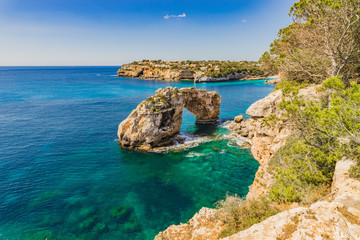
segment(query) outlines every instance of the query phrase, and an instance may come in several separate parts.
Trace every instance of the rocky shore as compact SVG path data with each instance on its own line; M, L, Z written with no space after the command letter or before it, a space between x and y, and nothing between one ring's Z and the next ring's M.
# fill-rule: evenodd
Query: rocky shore
M339 159L335 172L331 192L327 197L316 202L310 206L299 207L292 204L291 209L277 214L260 223L254 225L246 230L237 233L224 239L231 240L258 239L360 239L360 186L360 182L349 177L349 169L355 163L350 159ZM242 116L238 116L229 126L238 136L248 138L251 143L251 151L255 159L259 161L260 165L246 199L256 199L263 195L267 194L274 179L268 165L271 158L285 143L288 136L297 131L287 120L281 118L283 113L277 106L283 95L279 89L271 93L266 97L256 102L250 106L246 113L251 116L248 120L244 121ZM202 208L187 224L173 225L157 235L155 239L179 239L183 240L187 239L196 240L205 239L209 240L216 239L225 227L222 221L218 218L216 209ZM314 86L299 90L298 96L314 100L319 99L320 94ZM266 121L271 115L279 119L270 123Z
M241 64L247 64L240 62L236 63L223 61L225 62L218 61L209 63L200 61L192 64L189 64L185 62L153 61L143 61L130 64L123 64L116 74L120 77L129 77L152 80L156 79L157 80L176 81L183 80L191 80L196 83L207 82L218 82L236 80L252 80L267 79L258 68L255 63L251 63L251 67L257 69L249 71L249 63L241 68L240 69ZM226 67L222 67L222 65L226 65ZM252 73L256 71L256 74Z

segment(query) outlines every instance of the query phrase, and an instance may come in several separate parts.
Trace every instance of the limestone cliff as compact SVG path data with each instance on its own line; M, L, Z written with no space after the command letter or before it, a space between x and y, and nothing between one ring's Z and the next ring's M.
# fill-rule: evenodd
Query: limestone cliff
M164 62L158 63L158 61L144 61L140 63L125 64L117 71L117 75L121 77L131 77L143 79L152 79L172 81L187 80L192 80L197 83L204 82L216 82L236 80L249 80L266 79L266 76L262 75L252 75L247 71L248 67L244 66L244 70L235 69L231 73L226 72L222 74L220 66L214 66L205 62L197 62L197 64L187 64L179 62ZM228 63L225 62L216 61L219 65ZM212 76L213 73L219 73L219 75Z
M138 105L124 121L120 123L118 130L119 143L124 147L131 148L136 148L145 150L170 144L179 132L182 121L182 112L184 107L192 113L198 122L209 122L216 121L220 113L220 109L221 98L219 94L215 92L209 92L203 89L189 88L178 89L178 88L167 87L166 89L158 89L155 95L149 98Z
M227 240L274 240L297 239L302 240L325 239L343 240L352 239L360 239L360 181L353 179L349 177L349 169L355 162L347 159L343 159L336 164L331 193L326 197L307 207L294 207L289 210L281 212L243 231L242 231L223 239ZM216 217L216 209L211 209L203 208L186 224L182 224L178 226L172 225L165 231L158 234L155 238L157 240L213 240L218 239L218 235L224 227L223 223Z
M227 238L227 240L248 239L341 239L360 239L360 181L349 178L348 171L353 162L345 159L337 163L331 193L328 197L317 202L308 207L300 207L282 212L260 223ZM256 102L247 109L247 114L252 116L245 122L241 116L235 118L229 127L236 132L239 136L249 138L251 142L251 152L260 164L253 183L246 199L255 198L268 192L273 180L271 173L268 168L269 161L279 148L285 144L286 138L296 130L291 123L282 118L283 112L277 106L283 96L282 91L274 91L266 97ZM158 235L156 239L216 239L224 226L218 219L210 220L209 215L216 216L216 210L203 209L187 223L180 226L172 226ZM299 91L298 96L308 99L317 100L325 93L318 92L316 85ZM272 115L278 119L270 124L266 121ZM202 222L202 225L194 225L193 222ZM205 210L207 214L202 214ZM209 233L214 234L209 237Z
M349 239L360 239L360 181L350 178L348 173L351 166L356 163L347 159L337 162L334 176L332 190L331 194L308 207L300 207L285 211L273 216L262 222L254 225L248 229L235 234L223 240L251 240L255 239L260 240L297 239L301 240L324 239L344 240Z
M280 89L271 93L266 97L254 103L247 109L246 113L251 116L247 121L243 121L239 123L234 122L230 124L230 128L243 137L245 137L251 140L251 147L250 149L254 157L260 164L253 183L250 188L247 198L256 198L261 195L267 194L271 184L272 184L272 177L268 170L268 164L272 156L284 145L287 138L289 136L296 131L293 125L284 118L283 117L284 112L278 108L278 105L284 97ZM326 93L321 93L317 91L317 86L312 86L301 90L297 93L299 97L311 100L317 100ZM271 116L276 117L275 121L268 120Z
M184 80L194 80L196 72L187 70L182 70L164 69L160 67L153 67L137 65L126 64L121 67L122 68L117 71L118 76L131 77L135 77L143 79L153 79L173 81Z

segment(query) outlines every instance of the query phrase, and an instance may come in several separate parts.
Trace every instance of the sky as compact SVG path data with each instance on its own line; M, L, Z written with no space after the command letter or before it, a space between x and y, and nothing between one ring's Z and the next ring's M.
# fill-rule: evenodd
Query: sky
M257 60L276 37L279 29L290 24L292 20L288 13L295 0L140 0L0 0L0 66L69 66L104 65L115 66L141 59L184 60L230 60L234 61L249 60Z

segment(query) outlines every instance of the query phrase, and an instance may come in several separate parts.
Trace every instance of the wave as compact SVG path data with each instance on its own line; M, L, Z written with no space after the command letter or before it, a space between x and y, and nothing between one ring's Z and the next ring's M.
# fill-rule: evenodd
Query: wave
M234 131L229 128L230 121L223 123L220 127L224 128L228 131L225 133L221 132L210 136L202 136L202 137L191 135L184 134L180 134L173 140L173 144L168 146L159 147L153 148L155 149L148 150L148 152L159 153L179 152L184 151L197 147L201 144L210 142L214 141L219 141L228 140L227 146L231 147L235 147L248 148L248 146L252 144L251 140L241 136ZM199 153L191 152L184 157L200 156ZM119 141L117 138L113 141Z
M198 146L201 144L213 141L217 141L228 140L227 146L231 147L235 147L248 148L248 145L252 144L250 139L245 138L241 136L234 131L229 128L230 121L228 121L220 126L228 130L226 133L218 133L212 136L198 137L191 135L187 135L181 134L174 140L175 144L173 145L158 148L150 150L150 152L162 153L175 152L185 151ZM188 153L191 154L193 153Z
M150 150L150 152L163 153L174 152L178 152L187 150L198 146L201 144L208 142L214 141L215 138L210 136L193 138L195 137L192 136L184 135L180 134L174 141L176 142L178 140L176 139L181 139L182 143L178 142L173 145L168 146L160 147ZM185 141L182 140L185 139Z

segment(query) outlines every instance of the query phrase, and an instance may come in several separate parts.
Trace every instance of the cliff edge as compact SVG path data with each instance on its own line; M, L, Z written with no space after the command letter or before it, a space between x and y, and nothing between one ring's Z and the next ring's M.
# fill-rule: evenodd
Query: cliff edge
M329 195L309 206L299 207L295 204L289 210L281 212L263 221L224 239L228 240L247 239L272 239L276 240L283 239L360 239L360 181L349 177L349 169L355 163L349 159L339 159L336 165L331 191ZM243 122L242 117L238 117L228 126L240 137L247 137L251 142L251 151L255 158L260 164L253 183L247 196L247 200L256 199L267 194L273 181L273 177L268 165L271 158L285 143L287 137L298 130L291 123L281 118L283 114L282 110L277 107L283 96L282 92L278 90L271 93L266 97L252 104L246 112L253 117ZM187 224L174 225L157 235L155 239L189 239L193 240L208 239L218 239L219 235L225 228L224 224L217 216L217 209L202 208ZM298 96L314 100L319 99L322 93L318 92L316 85L299 91ZM276 118L276 121L268 122L272 118Z
M144 79L151 79L171 81L188 80L192 80L197 83L204 82L217 82L235 80L246 80L265 79L267 78L261 70L256 62L242 62L220 61L178 61L144 60L142 61L122 65L120 69L117 71L117 75L121 77L130 77Z

